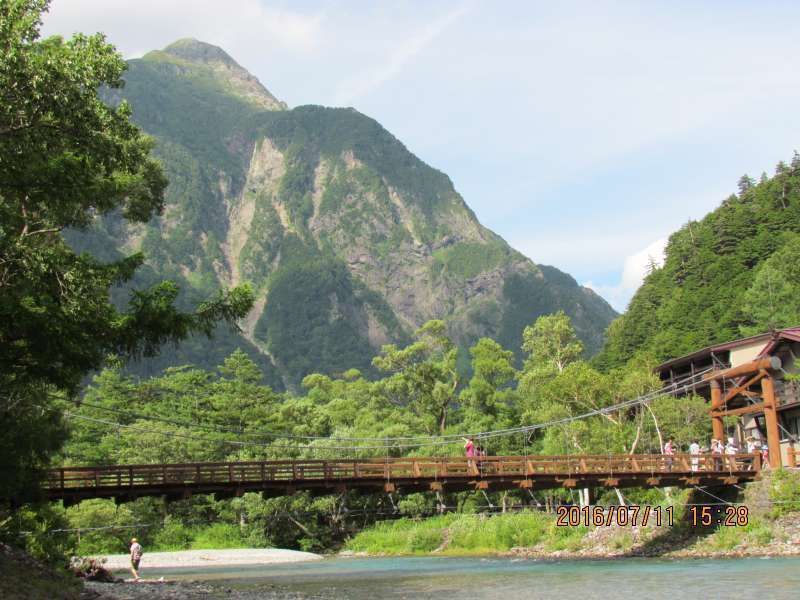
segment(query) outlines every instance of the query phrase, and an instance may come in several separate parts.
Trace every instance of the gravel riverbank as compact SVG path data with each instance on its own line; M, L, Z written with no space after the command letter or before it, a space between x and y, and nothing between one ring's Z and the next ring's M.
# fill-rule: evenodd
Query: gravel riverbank
M145 552L140 566L145 574L150 568L168 568L218 566L261 565L300 562L323 559L320 555L307 552L279 549L227 549L223 550L191 550L168 552ZM98 557L105 560L105 567L115 572L115 576L121 576L115 571L123 571L129 569L130 561L128 554L118 554Z
M258 598L268 600L309 600L317 597L297 593L277 587L255 591L230 588L224 584L211 582L159 580L160 576L154 569L211 567L224 567L244 565L271 565L321 560L322 556L312 553L280 549L228 549L224 550L196 550L144 553L140 569L143 579L137 583L130 580L128 555L112 555L99 557L118 579L117 583L86 582L81 600L187 600L224 598L230 600L254 600Z
M274 586L270 589L244 590L203 582L169 582L146 581L137 583L130 582L108 583L86 582L79 600L214 600L218 599L233 600L324 600L322 596L310 595L294 592Z

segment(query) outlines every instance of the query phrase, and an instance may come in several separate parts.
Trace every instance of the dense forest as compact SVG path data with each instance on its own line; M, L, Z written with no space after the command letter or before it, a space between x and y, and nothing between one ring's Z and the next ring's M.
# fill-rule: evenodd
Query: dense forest
M596 363L603 368L621 365L637 352L645 350L660 360L683 355L708 345L768 331L772 329L800 324L800 158L796 152L789 165L781 161L771 179L764 174L757 183L746 175L739 180L738 191L700 221L688 223L670 237L663 266L653 266L623 315L609 327L606 344Z

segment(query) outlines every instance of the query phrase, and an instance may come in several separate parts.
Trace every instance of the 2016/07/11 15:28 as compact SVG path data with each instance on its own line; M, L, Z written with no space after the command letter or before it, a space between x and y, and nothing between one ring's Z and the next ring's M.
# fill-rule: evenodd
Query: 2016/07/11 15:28
M652 520L656 526L666 525L673 526L674 507L670 506L665 507L645 505L631 505L629 506L586 506L582 507L572 506L558 506L557 511L557 518L556 525L564 527L589 526L641 526L646 527Z
M674 525L674 507L629 505L604 507L600 506L561 506L557 508L557 526L567 527L586 526L646 526L651 523L658 527L663 525L670 526ZM747 506L726 506L724 510L715 510L713 506L705 505L701 506L689 506L688 519L692 527L717 525L730 526L744 526L748 525L749 510Z

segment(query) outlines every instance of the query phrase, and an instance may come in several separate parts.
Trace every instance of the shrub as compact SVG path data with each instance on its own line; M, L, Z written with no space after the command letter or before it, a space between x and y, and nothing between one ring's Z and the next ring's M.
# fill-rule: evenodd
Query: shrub
M190 547L196 532L179 521L168 521L161 529L157 531L154 537L153 544L154 548L163 551L183 550Z
M772 511L774 516L779 516L787 513L796 511L800 509L800 473L791 472L785 469L780 469L772 472L770 491L770 500L774 503Z
M190 545L192 549L213 549L240 548L246 545L242 537L238 526L224 523L215 523L208 527L199 531Z

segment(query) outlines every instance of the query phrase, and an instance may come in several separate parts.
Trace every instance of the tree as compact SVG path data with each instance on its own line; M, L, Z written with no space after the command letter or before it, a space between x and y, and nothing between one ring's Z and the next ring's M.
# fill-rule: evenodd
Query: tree
M180 290L173 282L163 282L149 289L131 291L128 305L119 309L108 300L111 288L129 281L145 258L138 253L110 263L74 253L61 236L64 229L85 229L96 217L116 212L131 222L145 222L163 209L163 194L167 183L159 164L149 155L154 143L131 122L131 109L125 102L113 107L100 100L98 89L121 87L125 62L102 35L40 39L41 14L48 9L49 0L8 0L0 3L0 391L0 429L21 435L16 426L21 417L51 423L54 392L74 396L84 375L99 368L110 353L123 357L155 355L164 342L176 342L197 331L210 335L218 320L233 323L247 313L253 301L249 286L227 290L188 313L174 307ZM30 491L30 486L17 483L16 474L40 467L58 444L58 434L52 440L36 439L4 456L0 497L18 497Z
M514 357L513 352L504 349L500 344L488 338L481 338L470 350L472 361L473 375L468 385L462 392L460 396L463 405L467 408L482 414L496 415L507 394L503 394L513 381L516 374L513 364Z
M800 325L800 235L793 234L786 237L786 243L757 269L753 283L743 296L743 313L748 321L740 327L742 335L753 335L777 328Z
M583 351L583 344L578 340L569 317L562 311L552 314L539 317L534 324L526 327L523 332L523 339L522 348L528 355L520 375L520 389L523 393L530 394L538 381L562 372L569 364L577 359Z
M396 403L410 406L418 415L428 420L430 433L445 431L449 410L454 399L459 380L456 363L458 349L447 336L445 324L439 320L433 320L426 323L415 333L417 341L401 350L394 345L384 345L380 355L374 358L373 365L391 375L380 382L382 392L393 398Z

